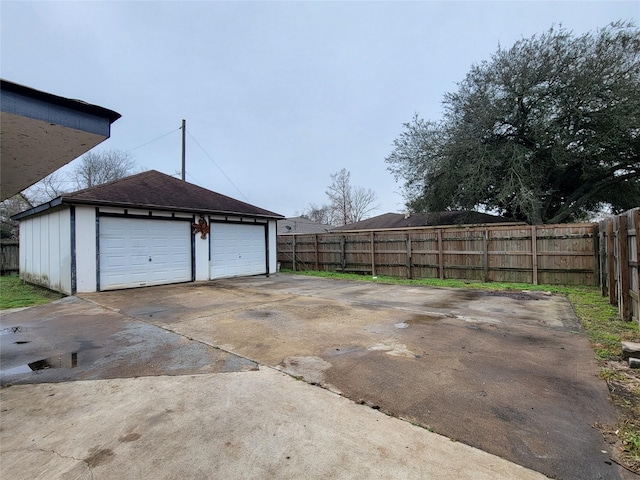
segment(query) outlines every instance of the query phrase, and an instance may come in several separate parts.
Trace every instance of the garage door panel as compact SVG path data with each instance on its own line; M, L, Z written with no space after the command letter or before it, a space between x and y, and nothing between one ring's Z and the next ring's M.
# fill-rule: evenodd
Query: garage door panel
M222 223L218 224L213 223L211 227L210 238L211 255L210 270L210 278L219 278L236 276L266 274L266 258L265 225L257 225Z
M190 222L109 217L101 217L100 222L100 289L104 290L192 281L191 251L191 235Z

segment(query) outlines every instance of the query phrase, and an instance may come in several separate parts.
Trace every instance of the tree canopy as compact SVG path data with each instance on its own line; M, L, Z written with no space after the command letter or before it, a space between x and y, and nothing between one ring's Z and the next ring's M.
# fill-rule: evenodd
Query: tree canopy
M386 160L397 181L402 181L407 207L416 212L482 208L534 224L567 222L585 219L591 213L607 207L616 213L640 205L640 32L633 24L618 22L597 31L578 36L560 27L553 27L543 34L520 40L507 50L499 47L489 60L473 66L456 91L443 96L444 116L440 121L425 121L416 114L393 144L395 148Z

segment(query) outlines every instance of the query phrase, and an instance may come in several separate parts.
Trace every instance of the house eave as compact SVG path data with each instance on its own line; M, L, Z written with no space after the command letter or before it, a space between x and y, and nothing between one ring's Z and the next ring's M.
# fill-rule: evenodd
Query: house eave
M48 210L64 205L75 205L132 209L158 211L167 211L184 213L228 216L239 217L253 217L269 219L281 219L285 217L276 214L270 215L246 212L238 212L219 210L188 208L163 205L135 204L122 202L104 201L85 201L62 196L44 204L32 208L11 217L12 220L18 220L43 213Z

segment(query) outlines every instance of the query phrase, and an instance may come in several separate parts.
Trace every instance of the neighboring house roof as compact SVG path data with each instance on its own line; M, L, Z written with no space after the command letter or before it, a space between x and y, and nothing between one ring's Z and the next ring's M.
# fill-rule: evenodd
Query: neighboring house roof
M303 217L293 217L282 219L277 221L277 235L300 234L308 234L325 233L335 227L331 226L333 225L320 224Z
M271 218L283 218L278 214L206 189L154 170L150 170L118 180L63 195L45 204L38 206L14 216L13 219L24 218L63 204L125 207L149 210L168 210L203 214L244 215Z
M408 214L388 213L373 217L351 224L334 228L333 231L361 230L369 230L393 228L405 228L426 226L449 225L475 224L494 223L513 223L513 219L472 211L446 211L444 212L414 213Z

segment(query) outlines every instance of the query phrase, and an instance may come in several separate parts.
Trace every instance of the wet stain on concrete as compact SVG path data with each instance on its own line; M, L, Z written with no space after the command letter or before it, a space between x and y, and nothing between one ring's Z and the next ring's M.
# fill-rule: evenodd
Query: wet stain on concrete
M141 436L141 434L137 433L130 433L128 434L118 438L119 442L123 443L128 442L132 442L138 440Z
M427 324L435 322L442 320L443 317L439 316L422 314L416 314L406 321L406 323L411 324Z
M495 406L491 409L495 416L501 420L510 423L516 423L521 424L525 422L525 417L523 413L514 408L509 406Z
M484 293L486 296L499 297L503 297L510 298L516 300L523 300L527 301L531 300L536 301L544 299L544 294L540 293L526 292L504 291L489 291Z
M165 308L154 306L145 306L147 307L135 308L126 311L127 314L133 317L140 318L145 318L166 317L167 311L169 311Z
M258 363L235 355L230 355L225 361L224 371L227 372L253 371L257 371L259 368Z
M324 382L324 372L331 368L331 363L328 362L319 357L313 356L308 356L304 357L301 356L297 357L286 357L277 367L293 376L303 378L308 382L322 385Z
M98 447L94 447L89 450L89 456L84 459L84 460L91 469L97 466L108 462L112 460L115 454L111 449L101 449Z
M155 375L179 375L193 373L252 371L259 369L257 363L221 350L210 345L188 339L180 335L154 325L129 318L123 321L121 316L101 309L100 315L76 315L74 310L71 315L63 315L55 322L44 322L40 316L28 320L27 324L15 322L11 324L21 326L21 332L2 336L0 372L0 385L7 383L17 384L132 377ZM13 315L26 317L26 313L20 312ZM46 307L35 307L34 313ZM88 304L89 309L97 308ZM156 311L165 310L156 307Z
M422 303L422 306L429 308L442 309L449 309L458 307L468 302L480 299L484 296L485 292L473 290L462 290L454 292L445 291L435 299Z
M452 294L453 298L460 302L467 302L471 301L476 300L484 296L486 292L477 290L460 290L462 291L457 291Z
M348 346L344 347L336 347L329 349L324 352L324 355L330 357L342 355L347 355L362 354L364 351L362 347L352 346Z

